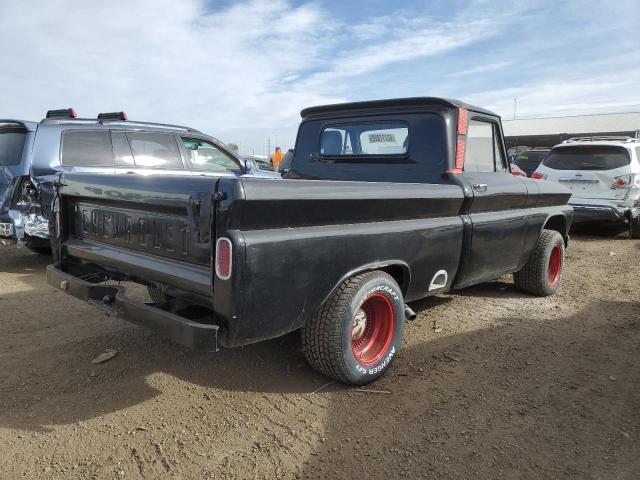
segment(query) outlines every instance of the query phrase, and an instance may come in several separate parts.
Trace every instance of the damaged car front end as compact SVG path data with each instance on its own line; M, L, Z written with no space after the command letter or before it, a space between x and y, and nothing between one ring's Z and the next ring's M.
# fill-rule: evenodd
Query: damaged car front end
M0 244L7 245L16 242L19 247L24 246L40 251L48 249L49 243L48 224L46 212L42 209L40 199L40 187L37 181L31 177L31 161L32 147L38 123L12 120L0 120Z

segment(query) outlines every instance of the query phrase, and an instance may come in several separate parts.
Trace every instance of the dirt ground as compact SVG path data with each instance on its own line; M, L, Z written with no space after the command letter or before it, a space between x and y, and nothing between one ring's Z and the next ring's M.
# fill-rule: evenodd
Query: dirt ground
M402 350L388 375L366 389L344 388L313 372L304 362L296 334L262 344L211 354L191 352L140 328L99 313L94 308L46 286L43 270L50 259L11 247L0 251L0 478L115 479L192 478L426 478L443 479L516 478L640 479L640 240L582 234L571 239L562 291L551 298L536 298L516 292L509 278L413 304L420 317L407 326ZM95 366L90 361L109 347L120 353L109 361Z

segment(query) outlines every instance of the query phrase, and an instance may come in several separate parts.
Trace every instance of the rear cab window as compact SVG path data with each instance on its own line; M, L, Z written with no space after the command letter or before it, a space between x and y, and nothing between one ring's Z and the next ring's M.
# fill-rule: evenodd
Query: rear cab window
M295 153L292 157L291 165L286 165L288 178L299 178L337 180L351 180L355 178L366 182L439 183L442 179L442 173L448 169L449 140L446 113L441 111L430 111L427 107L426 111L406 112L368 111L346 115L330 112L305 117L299 127Z
M320 138L320 155L325 157L338 156L346 156L350 157L359 156L365 157L391 155L404 155L408 152L409 130L408 125L400 122L390 122L386 123L358 123L327 126L322 130Z
M629 165L631 160L628 150L625 147L612 145L572 145L554 148L550 153L543 161L543 165L551 169L560 170L611 170L624 167Z
M0 124L0 166L12 166L17 165L20 163L27 133L26 129L18 125L7 125L5 126Z
M62 136L62 145L61 160L63 165L68 166L97 166L104 167L113 166L113 155L110 134L108 130L92 130L78 129L65 131Z
M239 163L230 155L211 143L201 139L183 137L182 141L190 163L193 169L198 171L219 172L242 172Z

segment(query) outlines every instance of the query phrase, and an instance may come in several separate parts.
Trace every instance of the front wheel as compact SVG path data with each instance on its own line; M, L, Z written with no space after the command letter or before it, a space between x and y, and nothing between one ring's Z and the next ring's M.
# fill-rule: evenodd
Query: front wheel
M319 372L346 384L357 385L365 385L379 378L387 371L399 350L402 339L404 326L404 300L400 288L391 276L381 271L373 271L354 276L342 283L319 310L315 317L308 322L301 330L303 351L310 365Z
M530 258L523 268L514 274L514 283L516 287L522 291L536 295L543 296L547 296L556 292L560 286L564 262L564 240L559 232L551 230L543 230L538 239Z

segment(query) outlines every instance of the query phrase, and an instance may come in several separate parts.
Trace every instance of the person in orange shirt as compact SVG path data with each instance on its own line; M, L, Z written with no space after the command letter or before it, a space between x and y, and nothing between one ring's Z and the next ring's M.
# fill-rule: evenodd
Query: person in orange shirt
M281 149L279 146L277 146L273 155L272 159L273 171L277 172L283 157Z

